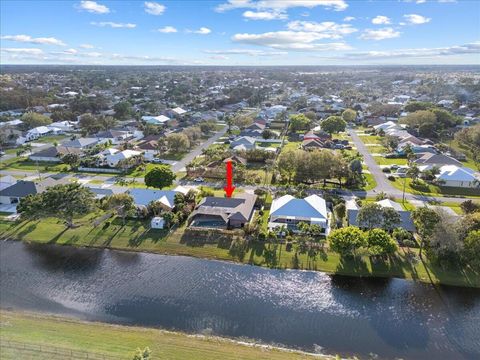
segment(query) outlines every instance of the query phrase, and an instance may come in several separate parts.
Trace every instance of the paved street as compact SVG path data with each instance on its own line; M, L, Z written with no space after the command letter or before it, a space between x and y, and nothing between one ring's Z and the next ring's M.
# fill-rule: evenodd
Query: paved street
M374 157L370 153L361 139L354 129L349 129L348 132L351 137L352 141L357 149L363 156L365 164L368 166L370 172L374 178L377 184L376 188L365 192L359 191L351 192L349 193L355 195L370 196L374 196L381 192L383 192L390 196L401 199L403 196L403 192L391 185L379 165L375 161ZM459 203L463 202L467 198L458 198L450 197L417 195L415 194L405 193L405 200L417 200L425 202L432 201L440 201L455 202ZM347 194L350 192L346 191L343 193Z
M201 154L203 150L207 148L215 142L227 132L228 128L226 125L225 127L213 136L203 143L198 146L187 154L183 159L175 163L172 167L172 169L175 173L181 171L185 171L186 165L192 161L196 157Z

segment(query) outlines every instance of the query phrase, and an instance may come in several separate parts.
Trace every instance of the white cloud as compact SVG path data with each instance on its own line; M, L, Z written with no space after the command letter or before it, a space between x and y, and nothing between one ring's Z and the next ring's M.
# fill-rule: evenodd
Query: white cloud
M65 52L63 53L70 54L76 54L79 52L75 49L71 48L63 51Z
M167 8L163 5L155 2L148 1L144 3L144 8L146 13L153 15L162 15L166 9Z
M240 34L235 34L232 38L233 41L243 43L269 47L275 49L302 51L324 51L328 50L335 51L352 49L346 43L318 43L317 40L324 39L326 36L315 32L280 31L277 32L270 32L258 34L250 34L246 33Z
M211 31L209 28L205 27L202 27L197 30L193 31L194 33L202 35L206 35L212 32Z
M267 51L252 49L230 49L226 50L204 50L204 52L209 54L226 55L246 55L254 57L261 56L278 56L287 55L288 53L284 51Z
M214 56L210 56L209 58L215 60L228 60L229 58L228 56L222 55L212 55Z
M250 20L278 20L287 19L288 15L284 12L274 11L256 11L258 12L248 10L243 13L243 17Z
M426 3L426 0L416 0L416 4L419 4Z
M332 9L336 11L344 11L349 5L343 0L261 0L257 1L247 0L228 0L227 2L219 5L214 9L218 12L222 12L234 9L249 8L251 9L262 10L268 9L273 10L279 10L284 11L290 8L299 7L313 8L318 6L322 6L328 9Z
M355 27L354 29L350 24L338 24L334 22L323 22L321 23L305 21L292 21L287 24L288 29L295 31L314 32L318 35L318 39L327 38L334 39L338 39L344 36L352 33L358 31Z
M389 17L381 15L379 15L374 18L373 18L371 22L376 25L387 24L391 24L391 21Z
M52 37L44 37L34 38L28 35L6 35L0 37L2 40L6 40L18 42L29 43L37 44L52 45L65 46L66 44L62 41Z
M93 49L94 47L93 45L89 44L81 44L80 47L86 49Z
M21 54L36 55L40 55L44 54L43 50L36 48L2 48L1 51L14 54Z
M385 51L372 51L348 53L343 56L344 58L357 59L359 60L364 59L376 59L399 58L425 58L449 56L472 54L480 54L480 41L462 45L437 48L427 48L405 49L401 49Z
M343 21L348 22L355 20L356 18L352 16L348 16L344 18Z
M431 18L427 18L421 15L415 14L408 14L403 16L409 24L415 24L413 25L423 24L427 23L431 21Z
M400 36L400 32L396 31L392 28L383 28L381 29L376 30L370 29L366 29L362 34L360 37L361 39L370 40L381 40L393 38L396 38Z
M174 27L170 26L166 26L162 28L160 28L156 31L163 33L176 33L179 31Z
M92 57L96 58L97 57L101 57L102 55L102 53L96 52L89 52L87 53L83 53L83 55L88 57Z
M107 6L96 3L98 2L92 1L81 1L78 7L79 9L84 10L88 12L100 14L105 14L110 12L110 10Z
M136 26L136 24L129 23L125 23L107 22L92 22L89 24L96 26L102 27L121 28L129 28L129 29L137 27Z

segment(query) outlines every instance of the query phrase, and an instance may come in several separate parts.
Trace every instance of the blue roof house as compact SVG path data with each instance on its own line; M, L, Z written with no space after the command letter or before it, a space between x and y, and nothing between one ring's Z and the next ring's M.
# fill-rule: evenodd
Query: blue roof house
M297 199L290 195L285 195L273 201L271 207L268 227L272 230L279 227L285 226L293 232L299 232L297 226L300 222L304 222L308 224L315 224L321 226L323 235L328 235L330 228L330 215L324 199L317 195L312 195L302 199Z

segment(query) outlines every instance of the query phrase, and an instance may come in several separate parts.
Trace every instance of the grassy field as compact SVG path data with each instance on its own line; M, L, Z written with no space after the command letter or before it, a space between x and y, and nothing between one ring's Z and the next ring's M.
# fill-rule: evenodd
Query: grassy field
M55 357L46 350L67 353L71 351L85 354L82 358L100 359L103 355L109 359L123 359L128 360L132 358L136 348L150 347L152 359L184 360L263 359L281 360L314 358L311 355L295 352L237 343L227 339L190 335L154 329L113 325L94 322L88 322L72 319L33 313L25 313L6 311L0 311L0 337L2 346L0 352L0 358L5 360L42 359L66 359L71 357ZM12 348L12 344L24 344L28 348L40 348L45 350L33 353ZM327 357L314 357L319 360Z
M408 161L406 158L386 158L382 156L374 156L373 158L378 165L399 165L404 166L402 165L407 165Z
M329 251L313 253L298 253L298 259L295 258L295 251L287 251L284 244L271 245L260 242L253 242L240 250L231 246L231 240L226 240L193 238L184 232L184 228L179 228L172 232L164 230L150 230L148 222L129 220L124 227L118 218L105 220L97 226L92 223L103 214L96 213L76 221L77 228L67 229L60 220L52 219L43 219L39 221L26 221L13 223L5 220L0 221L0 238L21 240L31 242L65 245L103 247L126 250L152 252L164 254L193 256L201 258L216 259L240 262L260 266L279 268L296 268L321 271L346 275L362 276L394 277L464 286L473 286L480 287L480 274L462 270L443 269L430 264L417 263L412 264L405 252L400 251L392 258L383 262L372 262L366 253L354 259L341 259L338 254ZM275 256L265 256L273 252Z
M404 181L406 182L405 191L409 193L421 195L434 196L456 197L475 198L475 199L480 198L480 190L478 189L463 188L449 187L442 187L430 184L425 184L425 186L419 187L412 186L412 178L396 178L395 182L390 180L390 184L396 188L403 191Z
M448 144L454 149L461 153L465 154L467 158L467 160L462 162L465 167L468 167L476 171L479 170L473 159L470 155L471 155L468 150L461 146L456 140L451 140Z
M363 142L365 143L363 144L374 144L381 145L381 138L375 135L370 135L358 134Z

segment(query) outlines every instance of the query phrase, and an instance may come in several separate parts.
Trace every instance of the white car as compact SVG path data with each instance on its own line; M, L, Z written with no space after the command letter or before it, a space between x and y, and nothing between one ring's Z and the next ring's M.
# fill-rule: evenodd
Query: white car
M204 179L202 177L198 177L194 179L194 182L204 182Z

